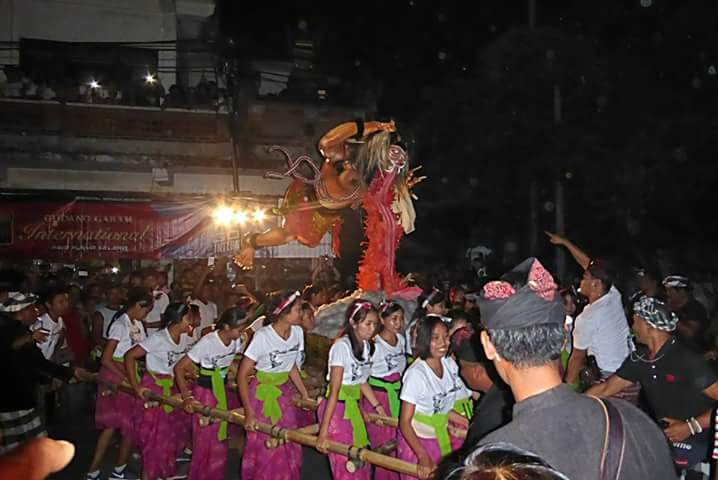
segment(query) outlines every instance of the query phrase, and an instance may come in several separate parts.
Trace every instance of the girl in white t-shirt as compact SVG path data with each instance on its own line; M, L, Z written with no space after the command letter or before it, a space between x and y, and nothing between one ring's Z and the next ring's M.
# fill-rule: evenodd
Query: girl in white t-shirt
M98 373L98 393L96 403L95 421L97 428L102 429L97 441L94 457L87 476L87 480L96 480L100 474L100 467L106 450L110 444L115 429L119 429L122 436L122 441L119 450L117 464L110 478L123 478L124 472L133 444L136 439L136 429L141 407L139 400L129 394L117 391L113 392L108 386L120 383L127 378L124 362L124 356L132 347L146 338L143 320L152 308L153 300L148 290L141 288L134 288L129 291L126 305L115 314L105 333L107 339L101 358L101 367Z
M129 381L142 403L147 401L143 394L148 391L165 396L171 396L176 390L174 383L174 367L181 357L186 353L192 328L192 313L187 303L171 303L165 308L162 320L162 328L125 353L125 365ZM143 458L143 479L167 478L176 475L176 456L184 446L185 440L189 433L188 414L165 405L160 407L144 408L141 414L141 425L138 429L137 440ZM145 357L146 371L140 384L135 376L129 373L136 371L137 360Z
M246 338L243 332L248 322L247 310L239 307L234 307L225 311L218 321L214 330L201 338L177 364L174 370L175 380L184 402L184 408L188 413L192 413L195 400L210 407L227 410L228 404L225 384L229 367L238 355L242 353L246 345ZM223 421L206 426L200 425L201 415L194 415L192 422L192 457L189 473L190 478L204 480L219 480L224 478L228 447L227 440L228 423ZM186 378L194 376L195 368L193 364L198 364L200 376L190 392Z
M299 480L302 462L302 449L299 444L288 442L278 448L266 449L265 442L271 437L256 430L256 422L275 425L289 429L298 429L298 409L292 402L298 391L303 398L308 398L308 394L299 372L299 366L304 360L304 335L301 325L301 293L289 291L275 294L268 299L267 318L269 324L258 329L245 352L240 364L237 380L241 402L245 409L247 438L242 461L241 478L269 478L281 480Z
M329 371L327 377L329 384L327 401L320 404L319 411L321 422L316 448L323 453L328 453L328 445L329 440L358 447L366 447L369 443L367 433L360 406L360 399L363 394L375 412L383 415L387 413L379 402L367 382L371 372L372 363L371 358L375 347L371 339L376 333L379 320L378 311L372 303L364 300L355 300L348 307L342 332L329 351ZM329 453L330 466L335 480L351 479L368 480L371 475L371 467L366 465L351 473L347 470L347 458L337 454Z
M401 396L402 403L399 424L401 433L397 450L397 454L399 458L419 465L419 475L421 479L430 478L440 459L461 445L462 441L450 434L449 422L454 423L464 429L468 428L468 421L452 409L463 384L457 382L458 368L455 361L447 355L449 344L448 327L438 315L427 315L418 321L415 353L417 358L404 374ZM414 478L402 475L401 478Z
M379 310L381 320L380 331L374 338L375 351L372 356L371 375L368 382L374 392L375 397L387 414L395 418L399 416L400 404L401 378L407 364L406 340L402 333L404 329L404 311L400 304L391 301L383 303ZM378 447L398 438L396 428L368 423L367 430L372 448ZM399 473L377 467L374 474L374 480L399 480ZM366 411L372 411L368 400L365 396L362 400L362 408Z
M406 327L406 332L407 350L412 357L409 361L413 361L414 345L416 338L416 330L418 325L418 321L426 315L431 314L445 317L448 311L446 304L446 296L444 292L436 288L432 288L431 290L423 292L417 299L417 308L414 312L411 320Z

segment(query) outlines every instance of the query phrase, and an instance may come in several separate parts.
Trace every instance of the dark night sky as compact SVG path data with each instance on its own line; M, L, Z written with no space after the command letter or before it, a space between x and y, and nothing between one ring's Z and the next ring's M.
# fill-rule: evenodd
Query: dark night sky
M506 236L517 238L525 252L529 220L528 186L532 181L538 185L539 229L553 229L553 183L560 177L566 188L568 234L595 250L627 256L634 262L658 248L672 248L680 263L706 266L705 256L718 229L710 208L718 202L714 186L718 179L715 157L718 122L718 5L713 1L636 0L619 2L537 1L537 31L526 34L528 2L492 0L476 2L410 0L398 2L337 3L325 1L297 2L290 7L261 2L248 13L240 2L220 2L223 37L234 39L238 58L289 58L291 44L304 21L307 28L300 34L314 40L316 69L352 80L360 80L378 91L380 115L399 119L412 133L416 141L414 155L431 179L417 190L421 198L415 244L444 242L454 250L489 241L498 249ZM560 126L553 125L552 85L561 85L564 119Z

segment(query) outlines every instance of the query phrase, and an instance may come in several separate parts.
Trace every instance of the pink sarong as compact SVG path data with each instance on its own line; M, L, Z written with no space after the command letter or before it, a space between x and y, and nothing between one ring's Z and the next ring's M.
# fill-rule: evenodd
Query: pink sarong
M411 463L418 463L417 457L412 449L406 441L403 435L399 434L399 439L397 453L398 458ZM431 439L419 438L419 440L429 456L437 466L442 458L442 455L438 443L435 439ZM462 446L463 440L450 435L450 438L452 450L457 450ZM409 480L417 478L416 476L401 474L400 476L401 480Z
M119 429L122 436L136 440L137 427L143 408L142 402L135 396L119 391L103 396L103 392L108 391L111 384L121 383L124 379L111 370L103 366L99 371L97 376L98 384L98 391L96 400L95 421L97 429Z
M292 442L288 442L277 448L269 449L265 446L265 442L272 437L260 432L247 432L247 439L242 461L241 474L241 479L259 479L263 478L275 480L299 480L302 466L302 446ZM296 394L296 390L289 379L283 384L278 386L282 393L278 400L283 416L278 420L277 425L284 428L291 429L297 429L297 413L299 409L293 405L292 399ZM249 384L249 400L254 411L258 422L272 424L271 420L262 414L262 402L256 399L257 379L253 378Z
M328 433L330 439L337 442L348 445L352 445L353 441L353 429L349 420L344 419L344 414L345 406L343 402L338 401L333 415L329 422ZM346 467L349 459L341 454L328 453L333 480L369 480L371 477L371 470L370 465L364 465L357 469L354 473L350 473ZM319 407L319 418L322 419L326 409L327 401L322 401Z
M137 433L137 441L142 454L144 474L150 478L164 478L174 476L176 472L176 456L180 449L179 445L184 443L181 430L186 430L182 423L187 421L178 415L188 415L180 409L174 409L168 414L161 404L159 407L144 408L141 417L141 425ZM142 379L141 385L158 394L163 394L163 390L155 381L150 374L145 373Z
M392 440L398 440L399 430L391 427L382 427L370 422L366 422L366 427L372 450ZM378 467L374 467L374 480L399 480L399 473ZM373 388L374 394L377 400L382 406L387 415L391 415L387 391L377 388ZM362 396L362 403L361 407L363 412L374 412L375 410L366 398ZM397 373L381 380L391 383L401 379L401 375ZM396 456L396 451L390 455Z
M193 451L189 474L189 478L193 480L223 480L225 475L228 447L228 441L218 441L218 434L221 423L210 423L206 426L200 426L200 420L201 416L197 414L192 414L192 447ZM195 384L192 391L194 398L198 401L210 407L215 407L217 402L211 389Z

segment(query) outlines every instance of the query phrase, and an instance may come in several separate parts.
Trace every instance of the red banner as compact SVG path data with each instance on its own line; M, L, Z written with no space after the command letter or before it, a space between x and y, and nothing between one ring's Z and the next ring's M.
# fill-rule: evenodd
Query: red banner
M214 230L211 226L211 206L206 202L108 201L75 200L68 203L13 200L0 202L0 256L7 259L36 258L51 260L109 259L120 258L148 259L204 257L212 254L215 249L212 238Z

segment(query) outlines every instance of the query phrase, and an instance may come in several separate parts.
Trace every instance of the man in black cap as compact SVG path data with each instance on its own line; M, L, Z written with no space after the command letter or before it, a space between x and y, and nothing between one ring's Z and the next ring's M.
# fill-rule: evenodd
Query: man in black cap
M558 361L566 338L564 327L564 310L553 279L535 258L529 258L503 277L501 281L490 282L483 287L480 303L485 330L481 334L481 341L487 356L494 364L499 375L510 387L516 401L511 422L483 438L479 443L507 442L534 453L571 478L585 480L608 478L619 480L649 479L654 480L674 480L676 476L666 438L656 424L636 407L619 400L603 401L576 393L562 382Z

